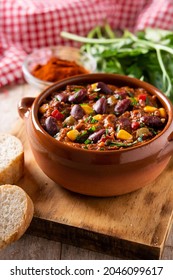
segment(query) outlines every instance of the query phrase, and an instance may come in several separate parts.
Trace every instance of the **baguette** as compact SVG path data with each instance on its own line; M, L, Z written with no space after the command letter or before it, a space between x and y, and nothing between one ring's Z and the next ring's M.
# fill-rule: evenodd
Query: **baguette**
M19 239L24 233L29 226L31 221L33 217L34 209L33 203L31 199L23 189L15 185L6 184L0 186L0 250L15 241Z
M7 134L3 133L1 134L0 135L0 185L7 184L16 184L23 174L24 168L24 155L23 146L20 140L16 137L10 134Z

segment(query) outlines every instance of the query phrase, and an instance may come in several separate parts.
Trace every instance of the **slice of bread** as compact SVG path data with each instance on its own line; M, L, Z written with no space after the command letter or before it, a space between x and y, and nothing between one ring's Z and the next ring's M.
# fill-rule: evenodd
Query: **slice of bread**
M24 155L23 146L20 140L16 137L10 134L6 134L2 133L1 135L0 133L0 185L5 184L16 184L17 182L23 174L24 168Z
M15 241L19 239L24 233L29 226L32 219L34 211L34 207L33 203L31 199L23 189L15 185L6 184L0 186L0 250Z

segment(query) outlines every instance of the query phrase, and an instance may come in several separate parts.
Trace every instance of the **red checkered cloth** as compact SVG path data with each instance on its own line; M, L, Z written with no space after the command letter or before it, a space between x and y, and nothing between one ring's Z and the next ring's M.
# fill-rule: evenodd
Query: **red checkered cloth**
M119 29L128 28L133 31L143 29L148 26L169 29L173 29L173 1L165 0L78 0L1 0L0 3L0 87L6 85L23 81L21 66L25 56L33 50L41 47L66 44L77 46L77 43L66 40L60 37L60 32L65 31L84 36L95 26L103 23L106 19L114 29Z

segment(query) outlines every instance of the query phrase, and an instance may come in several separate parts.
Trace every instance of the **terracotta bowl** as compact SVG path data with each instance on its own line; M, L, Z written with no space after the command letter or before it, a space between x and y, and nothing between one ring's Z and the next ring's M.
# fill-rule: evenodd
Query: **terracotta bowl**
M121 75L107 74L95 74L81 75L63 80L53 85L42 92L36 99L32 98L23 98L18 106L19 113L26 123L27 136L36 161L45 174L58 184L67 189L82 194L102 197L119 195L131 192L143 187L157 178L167 165L171 157L173 149L173 108L171 102L157 89L149 84L139 80ZM154 138L146 143L139 146L127 148L122 150L112 151L93 151L75 148L57 141L44 130L39 123L38 116L38 109L44 99L53 92L63 89L68 84L93 83L100 81L107 83L119 86L141 87L147 90L151 94L155 94L158 98L168 113L168 121L166 126L162 132Z

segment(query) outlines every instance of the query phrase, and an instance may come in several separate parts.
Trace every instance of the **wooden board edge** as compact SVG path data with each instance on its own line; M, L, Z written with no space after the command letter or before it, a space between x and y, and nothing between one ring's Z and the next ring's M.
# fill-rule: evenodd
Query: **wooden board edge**
M161 259L165 248L165 244L170 234L173 224L173 210L170 218L170 222L166 232L166 234L162 244L161 243L160 257Z
M27 231L28 234L37 236L51 240L71 245L85 249L105 254L119 258L123 259L138 260L156 260L160 259L161 252L161 248L156 246L153 247L130 241L119 239L119 238L93 232L80 228L76 228L72 226L45 220L40 218L34 217Z

